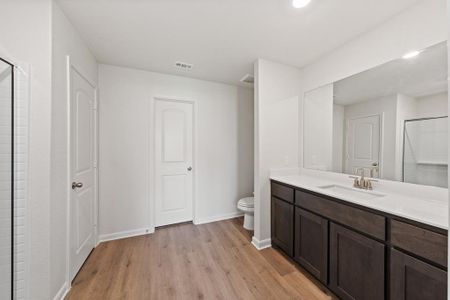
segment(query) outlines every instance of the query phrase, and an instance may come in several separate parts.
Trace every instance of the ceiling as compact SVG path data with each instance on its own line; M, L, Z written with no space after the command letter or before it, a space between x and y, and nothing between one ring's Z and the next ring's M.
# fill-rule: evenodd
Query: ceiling
M400 58L361 73L352 76L334 83L334 103L342 105L347 105L396 94L403 94L414 98L446 92L448 88L447 77L448 77L447 56L447 48L446 41L437 45L428 48L424 50L417 56L413 58L407 59Z
M315 0L304 9L293 9L290 0L118 0L59 0L60 5L68 17L80 33L99 62L233 84L237 84L246 73L253 74L253 64L257 57L300 67L310 63L348 41L373 28L418 2L419 0ZM194 65L190 71L177 70L174 65L176 61L186 62Z

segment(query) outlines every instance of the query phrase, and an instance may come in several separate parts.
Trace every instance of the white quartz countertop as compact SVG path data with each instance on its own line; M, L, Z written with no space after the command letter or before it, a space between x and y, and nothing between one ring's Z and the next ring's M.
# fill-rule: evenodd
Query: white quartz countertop
M352 189L352 180L347 178L338 181L324 176L313 176L301 174L295 175L271 175L270 178L276 181L307 190L337 198L352 203L422 223L444 229L448 230L448 201L442 199L442 197L447 191L443 189L438 189L436 194L432 192L427 194L427 190L432 191L430 187L424 187L426 196L424 195L419 197L410 192L412 188L420 189L420 187L415 187L407 183L405 193L402 193L401 189L388 187L395 184L386 183L383 187L383 182L375 183L373 193L384 195L381 197L376 197L369 199L362 199L347 195L343 196L321 187L329 185L335 185L344 186ZM361 191L359 188L354 190Z

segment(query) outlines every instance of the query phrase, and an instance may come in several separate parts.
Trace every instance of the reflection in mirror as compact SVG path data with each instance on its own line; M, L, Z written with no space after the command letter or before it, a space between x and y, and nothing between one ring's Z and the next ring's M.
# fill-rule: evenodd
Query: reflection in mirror
M12 164L13 159L12 146L13 141L12 136L12 131L13 83L13 66L7 62L0 58L0 299L12 299L13 267L13 215Z
M428 185L433 185L443 187L447 187L448 183L447 179L448 159L447 147L448 117L432 117L430 118L410 120L405 121L404 129L403 162L403 181L413 183Z
M307 92L304 98L304 168L330 171L420 184L447 187L448 154L447 149L448 115L447 78L447 47L445 42L423 50L415 57L397 59L361 73Z

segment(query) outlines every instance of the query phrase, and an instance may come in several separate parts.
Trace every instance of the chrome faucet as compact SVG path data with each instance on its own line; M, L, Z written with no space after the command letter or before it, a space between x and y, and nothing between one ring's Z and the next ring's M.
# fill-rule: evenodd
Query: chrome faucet
M355 188L370 190L374 189L373 188L372 182L378 182L378 180L373 179L364 177L365 169L367 168L365 168L361 167L363 168L359 168L356 170L356 174L358 174L360 170L361 176L350 176L348 177L354 179L353 186Z

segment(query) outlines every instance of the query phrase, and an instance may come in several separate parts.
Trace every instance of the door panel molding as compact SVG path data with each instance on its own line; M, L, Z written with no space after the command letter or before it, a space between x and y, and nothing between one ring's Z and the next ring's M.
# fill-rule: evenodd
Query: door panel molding
M183 120L183 123L185 123L186 119L183 111L179 109L175 109L171 108L172 109L165 109L161 112L162 124L163 124L162 129L162 142L163 162L181 162L185 160L185 156L184 156L186 148L186 131L181 140L176 141L182 149L182 153L168 153L167 151L169 147L167 146L168 140L168 135L175 132L167 132L166 122L174 120L168 120L169 117L172 117L176 114L182 116ZM174 138L172 138L170 142L174 142ZM173 115L169 116L169 113ZM176 124L179 125L184 125L182 124Z

